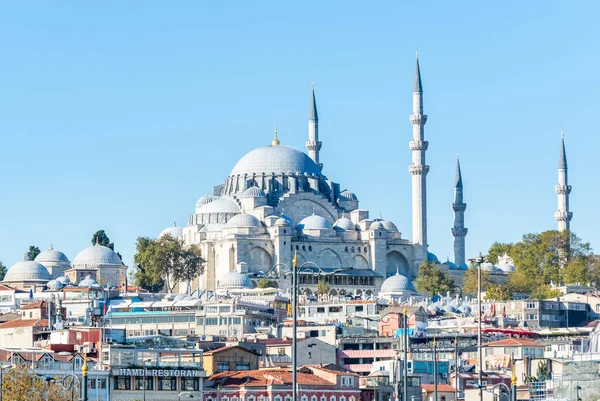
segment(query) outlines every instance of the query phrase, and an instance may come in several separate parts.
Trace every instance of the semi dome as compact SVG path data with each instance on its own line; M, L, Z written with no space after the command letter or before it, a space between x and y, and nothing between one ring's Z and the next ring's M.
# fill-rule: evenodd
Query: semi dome
M266 196L265 192L261 189L255 186L253 186L249 188L243 193L243 198L257 198L264 197Z
M256 227L260 227L261 225L260 221L254 216L246 213L242 213L234 216L227 222L226 227L229 228L243 228Z
M291 226L289 219L287 219L282 216L276 220L275 219L274 225L277 226Z
M497 268L493 263L489 262L485 262L481 264L481 269L487 271L493 271L497 270Z
M230 290L235 289L249 289L253 288L252 282L248 275L241 273L237 271L233 271L228 273L217 281L217 288L220 289Z
M469 268L469 266L465 263L462 264L457 267L459 271L460 270L468 270Z
M87 275L78 285L78 287L83 288L87 288L98 287L99 285L96 280L92 279L90 275Z
M355 231L356 229L356 225L349 219L345 217L343 217L339 219L334 223L333 228L337 231Z
M384 281L381 287L380 292L385 293L416 293L416 290L411 280L410 280L405 276L401 275L397 272L395 275L391 276Z
M358 199L356 195L352 192L346 189L339 194L339 200L346 201L348 200L353 201L358 201Z
M332 228L331 224L324 218L320 216L314 214L301 220L297 227L300 230L324 230Z
M264 174L271 175L272 173L279 174L283 173L308 174L321 176L321 170L309 156L302 152L290 147L279 145L267 146L252 150L240 159L231 171L231 176L242 175Z
M65 285L61 282L57 280L50 280L46 285L48 289L48 290L53 291L59 290L63 288L64 286Z
M65 285L70 284L70 278L67 276L63 276L59 277L55 280Z
M372 230L378 229L381 230L386 230L386 229L381 221L376 220L370 225L369 229Z
M7 272L4 278L3 282L47 282L51 280L51 276L47 269L40 263L33 261L22 261L13 265Z
M450 261L449 262L449 258L447 258L447 261L441 264L448 266L449 269L452 270L458 270L458 266L454 263Z
M173 225L165 229L159 234L158 238L160 238L166 235L169 235L174 238L178 238L182 235L183 231L182 227L177 226L175 222L174 221Z
M199 199L196 204L196 208L199 208L211 202L215 199L214 197L207 194L199 198Z
M226 213L239 213L239 209L237 205L234 200L228 197L222 197L214 200L198 209L196 212L198 214L203 214Z
M42 264L50 262L57 263L63 262L64 263L69 263L67 256L63 253L57 250L51 248L44 251L37 255L34 261Z
M95 245L82 250L74 259L71 265L75 268L80 267L98 267L102 266L115 267L123 265L122 261L118 255L114 251L107 247L100 245Z

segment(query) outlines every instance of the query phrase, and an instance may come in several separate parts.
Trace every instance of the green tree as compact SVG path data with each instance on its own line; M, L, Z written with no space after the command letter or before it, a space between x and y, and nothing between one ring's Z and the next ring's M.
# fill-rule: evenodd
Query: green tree
M91 241L93 245L97 245L96 244L104 246L109 248L114 251L114 243L112 243L107 235L104 230L99 230L93 234Z
M447 272L441 270L437 264L429 261L425 261L420 265L415 283L417 290L424 292L431 296L438 294L443 294L454 289L454 283Z
M563 269L563 277L562 281L567 284L571 284L578 283L585 284L591 281L589 273L590 271L589 267L591 266L592 262L591 258L582 257L578 257L572 259Z
M31 245L33 246L30 246L27 253L29 260L31 260L33 261L41 252L39 248L40 247L35 246Z
M136 276L136 285L153 290L166 284L167 291L172 292L181 281L185 281L189 284L204 271L205 262L197 245L184 246L183 242L168 235L155 240L145 237L138 238L136 246L136 252L134 259L137 269Z
M7 268L0 260L0 280L1 282L4 278L7 272Z
M486 290L485 300L503 301L507 300L511 298L511 294L508 287L504 285L490 284Z
M465 272L463 285L462 290L465 295L473 296L477 295L478 279L478 267L469 267L469 269ZM481 270L481 287L482 291L486 291L490 284L492 284L490 271Z
M494 242L490 247L487 254L486 258L490 263L497 264L498 258L506 254L511 255L513 244L511 243L504 243Z
M276 282L265 277L262 277L258 282L257 288L277 288L278 286Z
M323 279L320 279L317 284L315 293L319 295L324 295L328 293L330 288L329 284Z
M540 299L538 300L553 298L560 296L560 290L556 289L552 289L549 284L544 284L534 289L534 290L530 295L531 300L532 299Z

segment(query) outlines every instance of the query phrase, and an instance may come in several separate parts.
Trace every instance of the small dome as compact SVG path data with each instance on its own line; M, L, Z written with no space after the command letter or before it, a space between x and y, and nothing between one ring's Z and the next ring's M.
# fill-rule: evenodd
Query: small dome
M497 267L490 262L485 262L481 264L481 269L487 271L493 271L497 270Z
M51 280L51 276L47 269L40 263L33 261L23 261L15 264L8 270L4 278L3 282L47 282Z
M239 213L239 209L237 205L234 200L228 197L222 197L214 200L198 209L196 212L198 214L203 214L226 213Z
M196 208L199 208L211 202L216 198L207 194L199 198L199 199L196 204Z
M277 226L291 226L290 221L287 219L283 217L281 217L276 220L275 219L274 225Z
M62 262L69 263L67 256L63 253L57 250L51 248L44 251L37 255L34 261L42 264L50 262Z
M217 288L220 289L230 290L233 289L250 289L254 287L251 280L248 276L237 271L233 271L228 273L217 281Z
M462 264L457 267L459 271L460 270L468 270L469 266L465 263Z
M516 270L515 266L510 263L502 263L497 266L497 269L502 271L506 273L514 272Z
M64 285L70 284L70 278L67 276L61 276L56 279L56 281L62 283Z
M331 224L324 218L320 216L313 214L313 215L306 217L300 221L297 227L300 230L324 230L332 228Z
M85 279L80 282L79 281L78 287L83 288L90 288L99 286L99 285L96 280L92 279L90 275L87 275Z
M175 223L171 226L165 229L159 234L158 238L160 238L166 235L170 235L172 237L176 239L180 237L182 235L183 231L182 227L177 226L175 222L173 222Z
M430 311L435 312L441 312L441 311L440 307L434 304L430 304L432 305L429 305L427 309Z
M373 220L376 221L381 222L382 226L387 230L393 232L398 232L398 229L395 224L388 220L380 218Z
M258 187L254 186L253 186L249 188L243 193L243 198L254 198L265 197L266 195L264 191Z
M416 293L416 290L411 280L404 276L397 273L395 275L391 276L384 281L381 287L380 292L385 293Z
M439 264L439 260L436 255L430 252L428 252L427 255L427 260L434 263Z
M346 189L339 194L339 198L337 198L341 201L358 201L358 199L356 195L352 192Z
M268 175L286 173L306 174L321 176L321 170L309 156L302 152L287 146L278 145L274 146L267 146L255 149L251 151L241 158L231 171L230 176L234 176L239 175L244 176L246 173L248 176L266 174Z
M355 231L356 229L356 225L349 219L345 217L343 217L339 219L334 223L333 228L337 231Z
M48 289L48 290L53 291L59 290L63 288L64 286L65 285L61 282L57 280L50 280L46 285Z
M243 228L256 227L260 227L261 225L260 221L254 216L246 213L242 213L234 216L226 223L226 228Z
M378 229L379 230L387 230L384 226L382 222L377 220L370 225L369 229L372 230Z
M458 266L454 263L450 261L447 258L447 261L441 264L447 266L451 270L458 270Z
M99 267L103 266L114 267L123 265L122 261L118 255L114 251L107 247L100 245L94 245L83 250L75 257L72 263L72 267Z

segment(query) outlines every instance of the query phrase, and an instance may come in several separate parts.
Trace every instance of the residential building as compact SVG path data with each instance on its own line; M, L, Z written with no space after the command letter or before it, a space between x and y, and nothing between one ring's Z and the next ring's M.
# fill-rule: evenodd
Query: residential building
M317 364L322 365L335 365L337 362L337 347L327 343L317 338L309 338L298 339L297 344L297 366ZM265 367L290 366L292 361L292 340L288 338L279 339L279 338L260 339L259 341L266 346L266 351L260 360L260 366Z
M258 369L259 355L240 346L227 346L204 352L204 368L209 376L215 373L227 371L245 371Z
M432 384L422 384L422 401L456 401L456 389L450 385L446 384L438 384L437 387ZM437 391L438 400L436 400L434 396Z
M484 354L486 369L490 371L505 370L511 367L511 360L523 360L527 358L531 359L544 358L545 346L534 340L510 338L497 341L490 342L484 345Z

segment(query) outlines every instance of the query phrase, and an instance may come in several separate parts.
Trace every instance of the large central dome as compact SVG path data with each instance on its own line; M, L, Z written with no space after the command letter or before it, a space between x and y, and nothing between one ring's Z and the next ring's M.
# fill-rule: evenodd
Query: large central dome
M242 175L246 174L250 176L254 174L260 175L263 174L271 175L272 173L279 174L286 173L300 174L321 175L321 171L314 161L306 154L290 147L279 145L258 148L251 151L239 160L231 172L230 176Z

